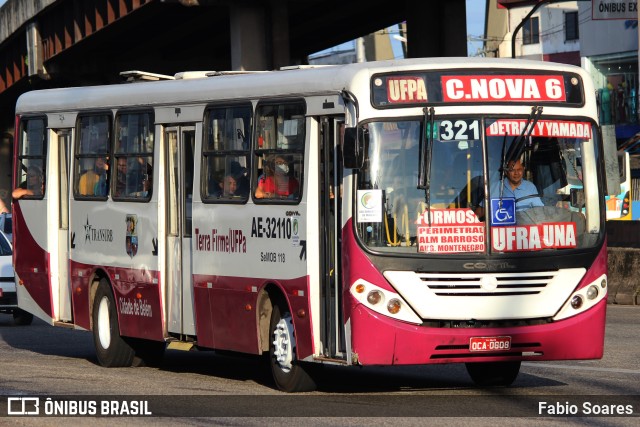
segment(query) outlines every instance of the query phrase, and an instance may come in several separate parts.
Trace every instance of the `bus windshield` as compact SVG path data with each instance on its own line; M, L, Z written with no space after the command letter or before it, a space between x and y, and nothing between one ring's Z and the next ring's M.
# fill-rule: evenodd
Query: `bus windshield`
M594 246L597 242L600 224L598 219L600 206L597 184L583 180L584 163L590 166L589 173L597 174L596 133L592 122L545 118L535 121L513 118L468 116L451 118L437 118L426 126L423 119L392 121L373 121L363 124L368 142L364 167L359 171L357 183L356 228L361 241L371 250L386 253L424 255L462 253L496 253L567 250ZM424 156L422 164L424 181L420 183L421 149Z

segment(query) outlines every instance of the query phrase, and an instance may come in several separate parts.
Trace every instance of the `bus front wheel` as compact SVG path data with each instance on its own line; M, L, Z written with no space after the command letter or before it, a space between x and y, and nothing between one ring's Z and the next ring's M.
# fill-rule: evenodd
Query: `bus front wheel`
M514 362L494 362L472 363L466 363L466 369L475 384L481 386L507 386L512 384L518 375L520 369L521 363L519 360Z
M280 390L287 392L301 392L315 390L316 384L312 378L296 358L296 345L293 322L290 312L281 305L274 304L270 322L270 346L269 357L271 369L275 383Z
M134 351L123 339L120 335L115 300L108 282L103 278L99 284L96 293L93 305L93 330L94 345L98 361L103 367L124 367L131 366L135 355Z

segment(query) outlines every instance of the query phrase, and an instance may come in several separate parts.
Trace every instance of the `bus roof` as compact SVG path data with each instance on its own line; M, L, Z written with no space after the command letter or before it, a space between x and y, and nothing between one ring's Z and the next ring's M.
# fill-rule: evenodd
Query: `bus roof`
M338 93L344 89L351 90L359 85L368 85L371 74L395 71L442 69L521 69L562 71L582 74L585 81L587 76L581 68L563 64L526 60L516 60L504 58L461 58L426 58L394 60L319 67L309 67L248 74L218 73L209 77L142 82L136 83L51 89L32 91L19 96L16 106L16 114L37 113L103 108L129 108L186 103L204 103L217 101L285 96L289 97L328 93Z

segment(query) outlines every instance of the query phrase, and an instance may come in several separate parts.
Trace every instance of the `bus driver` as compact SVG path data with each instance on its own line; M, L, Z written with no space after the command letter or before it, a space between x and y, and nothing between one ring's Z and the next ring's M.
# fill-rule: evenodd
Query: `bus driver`
M544 204L539 196L538 191L535 185L529 181L523 178L524 172L524 168L520 160L515 160L508 163L506 173L507 181L503 188L502 197L515 198L516 202L516 211L520 211L526 209L544 206ZM500 193L499 188L491 193L493 197Z

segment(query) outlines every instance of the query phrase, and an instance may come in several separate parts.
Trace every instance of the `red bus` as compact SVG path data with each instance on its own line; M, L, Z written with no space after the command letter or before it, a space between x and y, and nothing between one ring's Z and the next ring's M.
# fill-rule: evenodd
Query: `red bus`
M180 75L165 81L32 91L17 101L14 184L31 192L14 201L14 263L20 307L53 325L92 331L99 363L104 366L130 366L136 358L159 360L166 348L222 350L268 356L277 388L287 391L305 391L315 387L309 366L322 363L353 366L464 363L475 383L507 385L515 381L522 361L593 359L602 357L607 293L603 152L593 87L589 76L578 67L532 61L450 58L392 61L238 74Z

